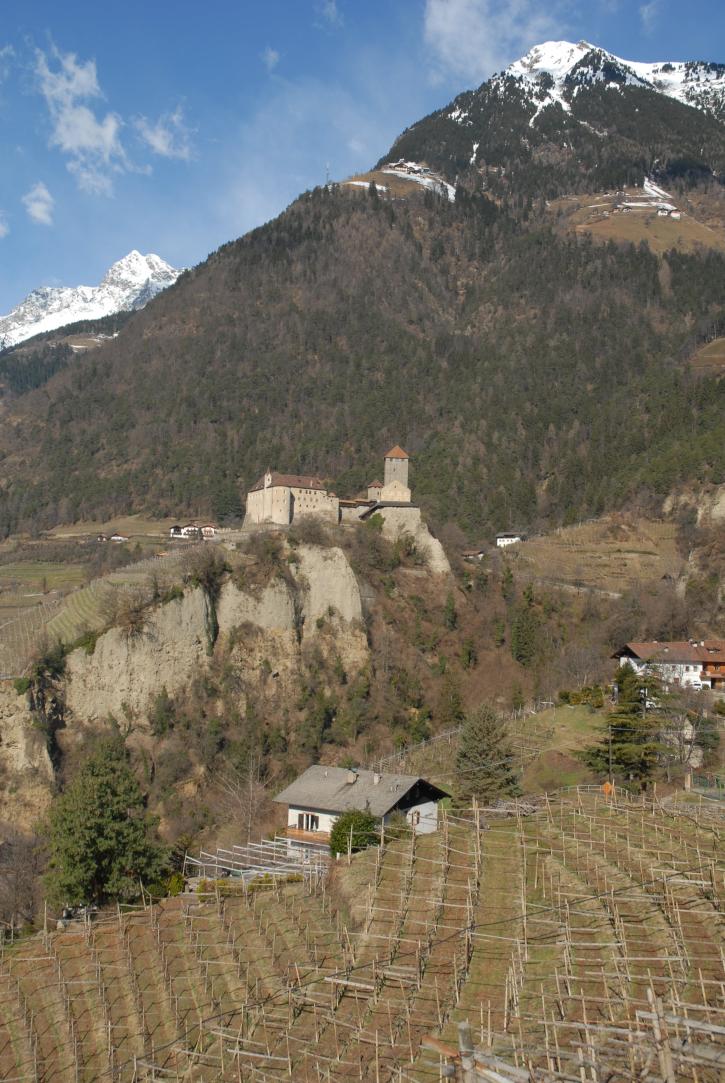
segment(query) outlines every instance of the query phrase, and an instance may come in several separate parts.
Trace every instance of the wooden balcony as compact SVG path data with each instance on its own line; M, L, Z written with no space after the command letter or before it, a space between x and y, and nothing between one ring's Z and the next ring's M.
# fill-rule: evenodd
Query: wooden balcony
M330 837L329 832L317 831L307 831L292 827L287 827L285 834L287 838L296 842L309 843L315 843L319 845L325 846L329 845Z

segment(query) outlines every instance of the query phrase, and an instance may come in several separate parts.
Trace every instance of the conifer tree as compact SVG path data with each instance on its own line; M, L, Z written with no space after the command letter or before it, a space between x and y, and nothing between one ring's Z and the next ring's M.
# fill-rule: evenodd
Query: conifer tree
M130 766L122 739L117 736L101 740L68 786L51 808L48 829L51 859L46 881L51 901L59 904L102 903L108 900L134 897L139 891L139 881L150 882L163 874L167 861L166 851L154 836L156 823L145 813L142 793Z
M663 695L660 682L654 673L639 674L628 664L620 668L617 678L618 700L613 710L607 715L599 742L585 748L580 756L592 770L603 775L611 774L643 781L651 777L663 748L660 737L661 719L653 709L653 704L661 704Z
M483 705L465 718L461 732L456 762L456 788L459 798L469 800L475 796L481 802L488 803L498 798L516 796L521 793L512 750L503 721L489 705Z

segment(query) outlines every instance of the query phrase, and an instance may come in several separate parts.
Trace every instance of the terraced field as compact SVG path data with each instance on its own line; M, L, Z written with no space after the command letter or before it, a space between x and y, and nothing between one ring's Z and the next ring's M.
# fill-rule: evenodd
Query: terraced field
M579 589L583 587L606 596L618 595L639 584L658 583L665 575L675 579L682 569L682 558L677 549L675 525L668 522L642 520L627 522L612 517L561 529L547 535L537 536L509 548L506 555L516 573L532 576L542 584Z
M162 589L180 581L190 548L186 547L164 556L148 558L120 569L57 598L40 595L29 604L27 598L21 599L23 604L4 610L0 607L0 676L23 676L40 642L61 640L65 644L74 643L85 631L99 631L105 624L105 599L115 591L148 589L152 576ZM68 566L73 574L64 585L69 585L81 581L83 568ZM38 576L51 565L38 565ZM8 575L13 572L13 566L4 566ZM14 596L4 599L14 605Z
M91 926L37 935L5 950L0 969L0 1079L51 1081L221 1080L374 1081L438 1081L462 1020L472 1023L480 1063L494 1066L500 1078L553 1080L682 1080L715 1083L725 1071L725 856L716 806L661 806L630 801L609 803L600 795L579 791L525 810L473 810L460 817L448 814L433 835L389 840L333 868L326 882L265 885L235 895L229 881L212 893L183 895L148 908L107 914Z

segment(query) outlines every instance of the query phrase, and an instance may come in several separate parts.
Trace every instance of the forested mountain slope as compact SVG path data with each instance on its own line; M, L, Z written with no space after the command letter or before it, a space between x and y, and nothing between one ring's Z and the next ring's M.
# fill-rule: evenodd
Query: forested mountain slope
M346 494L368 481L387 442L402 441L413 455L414 492L439 519L453 518L470 531L539 519L567 519L598 511L642 490L663 494L681 478L723 475L723 383L691 379L681 357L721 316L724 259L719 255L654 257L648 250L564 240L542 225L523 224L483 195L460 194L454 205L427 193L403 202L333 188L303 196L276 220L223 248L127 322L120 335L15 402L2 432L2 519L4 531L131 508L230 514L239 511L240 492L267 466L324 473Z
M719 65L635 67L582 43L558 70L537 53L404 132L389 155L424 161L458 184L455 202L413 184L384 190L330 186L303 195L275 220L222 248L127 321L117 338L80 357L46 343L0 357L0 533L137 510L174 515L239 516L247 487L266 467L324 475L341 495L351 495L375 476L384 447L400 441L413 456L413 492L434 522L456 521L472 538L488 530L563 523L620 506L635 496L655 507L678 482L721 480L725 474L725 384L714 376L695 378L688 362L701 346L723 332L725 256L696 244L654 254L645 244L603 243L557 231L549 196L642 180L647 171L686 193L719 206L724 194L725 128L720 119L723 73ZM695 94L692 105L660 90L658 80L678 81L677 95Z

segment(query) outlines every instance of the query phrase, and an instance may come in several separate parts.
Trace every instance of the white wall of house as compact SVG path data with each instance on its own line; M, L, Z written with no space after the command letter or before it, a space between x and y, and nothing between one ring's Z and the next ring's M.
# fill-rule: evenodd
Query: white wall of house
M338 814L310 807L300 808L302 807L288 806L288 827L301 830L325 833L330 833ZM300 825L300 817L302 817L302 825Z
M414 827L416 834L426 834L434 832L437 828L438 822L438 804L434 801L426 801L405 810L406 818L409 824ZM386 821L390 818L386 815L385 819Z
M520 535L514 535L510 536L505 536L497 537L496 542L497 547L503 548L513 544L519 543L522 539Z
M710 687L710 680L700 680L703 669L702 663L663 662L653 663L627 657L620 659L620 666L629 663L636 672L642 675L649 671L655 673L664 684L677 684L681 687L689 687L698 690L704 687Z
M339 814L310 807L289 806L287 826L294 829L329 834ZM415 828L416 834L427 834L436 830L438 822L438 806L436 801L425 801L405 810L405 815L409 824ZM388 823L395 813L391 812L384 817L384 821Z

